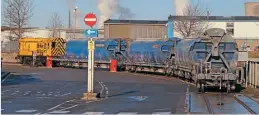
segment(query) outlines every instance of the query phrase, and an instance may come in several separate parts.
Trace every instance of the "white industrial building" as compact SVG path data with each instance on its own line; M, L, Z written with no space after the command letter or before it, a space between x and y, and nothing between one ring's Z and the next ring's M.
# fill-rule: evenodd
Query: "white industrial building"
M26 32L23 35L23 37L36 38L50 38L51 34L51 31L47 30L49 29L33 28L26 28ZM10 38L10 34L11 36L11 39L18 39L16 38L17 36L12 32L10 33L10 29L8 28L3 28L2 26L1 35L1 41L4 42L8 42ZM58 33L61 38L66 38L66 31L64 30L60 30Z
M232 34L233 37L237 39L259 39L259 17L251 16L233 16L229 17L217 16L208 16L210 17L204 16L198 16L194 18L196 19L194 20L200 20L204 22L208 22L209 26L209 28L221 28ZM169 20L171 19L173 21L182 20L186 20L194 17L178 16L171 16L170 15ZM182 37L179 33L174 30L173 30L175 38L176 37Z

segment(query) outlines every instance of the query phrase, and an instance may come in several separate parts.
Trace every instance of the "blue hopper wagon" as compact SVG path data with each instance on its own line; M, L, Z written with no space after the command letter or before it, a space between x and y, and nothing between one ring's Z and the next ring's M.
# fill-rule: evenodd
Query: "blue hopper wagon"
M106 38L97 38L99 39L94 39L95 45L94 57L95 67L108 68L110 64L110 60L113 59L122 60L123 55L126 50L127 46L126 42L118 38L113 38L115 39L110 38L104 39ZM88 57L88 39L75 39L67 42L65 48L66 54L63 56L57 59L53 59L60 62L60 65L67 67L79 67L79 68L83 67L87 67ZM119 58L121 59L116 59Z
M178 39L179 38L171 38L171 39L164 40L166 39L158 40L136 40L130 43L129 45L130 45L128 50L126 53L127 58L128 56L128 61L126 64L126 70L129 71L134 72L138 71L139 72L144 71L149 72L168 73L170 66L170 65L173 61L174 55L174 48Z

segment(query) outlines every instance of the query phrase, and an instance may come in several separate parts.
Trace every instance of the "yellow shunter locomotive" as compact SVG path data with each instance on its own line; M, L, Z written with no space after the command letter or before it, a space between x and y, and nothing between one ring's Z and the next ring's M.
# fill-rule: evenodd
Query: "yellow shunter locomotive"
M59 57L64 55L65 53L65 45L66 41L62 38L22 38L20 39L19 40L19 52L17 57L22 64L26 64L33 65L33 59L35 63L34 64L38 66L46 65L47 57ZM55 64L57 63L53 63L53 67Z

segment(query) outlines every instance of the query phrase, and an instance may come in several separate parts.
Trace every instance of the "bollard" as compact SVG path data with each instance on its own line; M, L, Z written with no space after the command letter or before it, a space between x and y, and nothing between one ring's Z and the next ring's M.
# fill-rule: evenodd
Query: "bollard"
M52 57L47 57L46 64L47 68L52 68Z
M117 72L117 61L113 59L112 58L110 65L110 72Z

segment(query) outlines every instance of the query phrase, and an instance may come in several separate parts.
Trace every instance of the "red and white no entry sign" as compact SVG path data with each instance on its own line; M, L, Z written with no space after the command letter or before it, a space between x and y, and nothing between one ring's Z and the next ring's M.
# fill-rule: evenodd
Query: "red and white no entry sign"
M91 28L96 24L97 20L97 19L96 15L92 13L88 13L85 17L84 20L85 24L91 27Z

